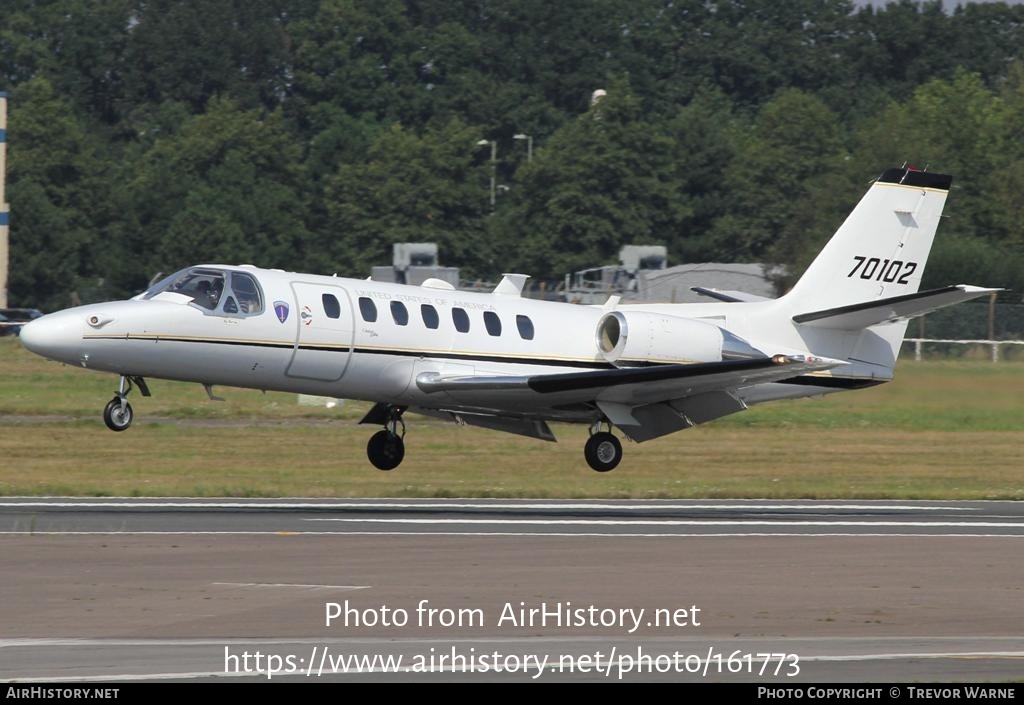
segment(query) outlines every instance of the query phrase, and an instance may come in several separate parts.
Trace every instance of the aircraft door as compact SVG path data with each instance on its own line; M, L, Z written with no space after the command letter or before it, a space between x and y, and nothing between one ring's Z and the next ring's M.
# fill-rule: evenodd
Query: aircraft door
M287 376L334 382L342 377L350 361L354 335L353 310L348 292L340 286L316 284L304 282L292 282L291 287L295 296L296 306L295 317L297 329L295 346L292 359L286 371Z

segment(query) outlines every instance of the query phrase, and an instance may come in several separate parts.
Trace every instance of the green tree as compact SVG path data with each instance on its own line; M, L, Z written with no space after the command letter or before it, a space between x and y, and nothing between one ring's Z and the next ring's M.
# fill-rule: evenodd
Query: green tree
M311 0L193 0L136 0L127 28L128 39L119 68L124 74L125 91L132 104L158 104L170 100L186 103L196 112L202 112L214 95L230 96L243 107L275 107L283 101L290 87L291 60L287 25L312 13L316 3Z
M108 224L117 218L103 197L111 190L110 167L93 132L77 118L71 105L57 94L52 85L44 78L34 78L19 85L10 97L8 198L12 204L10 286L12 300L19 305L39 306L47 310L66 307L71 303L70 292L93 288L104 274L104 254Z
M1020 277L1024 280L1024 200L1021 196L1024 192L1024 61L1018 61L1010 67L1007 78L1000 92L997 113L994 119L995 138L989 141L993 155L992 168L988 171L981 196L990 202L992 215L991 226L993 234L1017 255L1016 259L1019 264Z
M613 261L621 245L659 243L674 238L682 221L693 213L691 203L681 187L673 140L664 128L644 121L639 102L624 83L612 83L608 96L572 122L561 128L517 175L515 203L502 213L496 231L502 234L498 240L516 244L508 254L521 270L545 277Z
M405 241L437 241L443 262L469 267L466 273L486 271L492 252L483 236L490 207L488 201L488 168L479 158L480 151L476 144L482 134L479 129L453 120L443 124L433 125L420 134L396 124L379 134L370 147L365 162L342 164L327 188L328 228L317 239L317 269L359 276L368 272L370 266L390 263L391 243Z
M689 100L702 87L713 84L742 106L757 105L771 98L779 90L790 86L813 92L829 86L850 84L850 73L843 51L848 36L852 3L847 0L795 0L784 2L773 0L684 0L676 2L649 2L630 8L631 19L626 23L631 50L627 54L627 66L635 84L660 112Z
M768 261L787 264L791 275L798 275L831 234L851 207L849 183L842 132L838 118L816 96L794 89L785 89L762 107L748 129L739 128L735 134L737 158L731 170L723 176L730 195L725 212L715 223L712 234L718 250L726 261Z
M280 110L265 116L254 110L244 110L231 100L213 99L204 115L189 118L177 132L159 136L133 160L136 169L127 186L130 220L124 238L126 252L134 253L138 270L145 279L159 271L168 272L185 265L200 262L253 263L261 266L299 268L307 262L309 237L305 224L304 174L301 165L301 152L286 127Z
M416 71L409 56L413 48L413 31L405 15L402 0L387 0L371 3L360 0L323 0L312 17L298 21L289 28L293 48L294 70L291 92L298 104L292 108L304 114L320 103L333 103L352 116L380 119L396 119L400 117L404 98L402 86L412 81Z
M680 182L680 189L690 207L690 213L681 213L683 219L673 229L672 237L665 239L670 249L670 258L673 263L709 261L723 258L723 253L714 238L714 223L727 213L732 201L726 175L742 166L736 136L740 130L731 100L715 88L704 88L668 122L670 134L674 141L673 158Z
M989 174L1002 160L1001 152L1005 147L999 139L1000 100L983 83L978 75L959 70L951 80L936 79L921 86L903 103L894 102L877 119L866 121L855 134L854 158L860 165L878 165L897 166L906 163L953 175L954 181L942 228L948 236L991 236L994 225Z

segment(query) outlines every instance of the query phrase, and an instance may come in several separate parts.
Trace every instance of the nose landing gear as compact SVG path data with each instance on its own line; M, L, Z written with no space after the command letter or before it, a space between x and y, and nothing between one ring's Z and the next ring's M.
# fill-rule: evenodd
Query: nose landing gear
M117 432L123 431L130 427L134 417L132 406L127 402L127 396L134 386L138 387L143 396L147 397L151 396L148 386L142 377L123 375L120 378L118 390L115 395L107 404L103 412L103 419L106 426L111 430Z

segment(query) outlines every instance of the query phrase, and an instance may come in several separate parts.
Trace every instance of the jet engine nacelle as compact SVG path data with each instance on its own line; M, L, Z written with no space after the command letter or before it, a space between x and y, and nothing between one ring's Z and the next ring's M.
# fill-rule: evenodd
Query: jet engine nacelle
M694 319L655 313L613 311L602 317L597 325L596 336L598 350L605 360L621 367L643 361L662 363L714 362L723 360L760 358L766 356L742 339L717 325Z

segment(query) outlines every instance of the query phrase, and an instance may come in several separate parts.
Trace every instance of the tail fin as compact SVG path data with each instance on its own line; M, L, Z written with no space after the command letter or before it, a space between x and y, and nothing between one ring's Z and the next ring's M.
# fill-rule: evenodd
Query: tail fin
M883 299L898 299L917 293L952 180L952 176L899 168L887 170L877 179L796 284L780 301L796 323L801 324L809 313L861 307ZM907 319L865 328L842 357L868 365L871 376L891 376L907 325ZM835 336L813 337L819 341L830 340Z
M951 176L898 168L886 170L875 182L785 298L792 305L794 315L807 311L834 308L917 292L951 183Z

